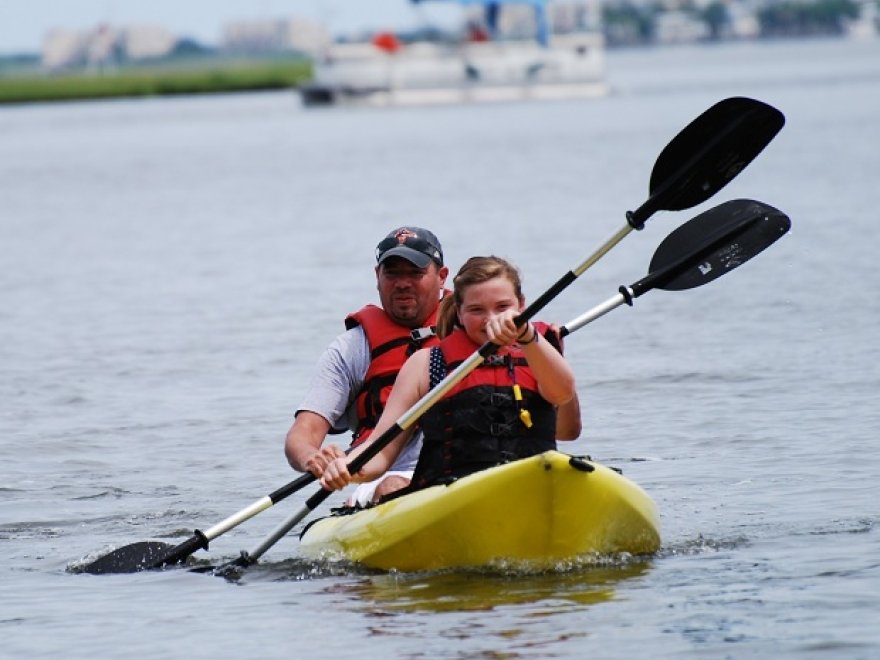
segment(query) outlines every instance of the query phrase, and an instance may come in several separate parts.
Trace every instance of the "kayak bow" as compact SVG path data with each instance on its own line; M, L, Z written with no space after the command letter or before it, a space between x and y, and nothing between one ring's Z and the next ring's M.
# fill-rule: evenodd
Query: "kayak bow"
M660 547L659 519L655 503L641 488L612 469L588 459L551 451L465 476L448 485L433 486L354 513L338 513L315 521L302 533L299 553L308 558L352 560L373 569L410 571L491 565L500 562L520 562L541 568L589 554L649 554Z

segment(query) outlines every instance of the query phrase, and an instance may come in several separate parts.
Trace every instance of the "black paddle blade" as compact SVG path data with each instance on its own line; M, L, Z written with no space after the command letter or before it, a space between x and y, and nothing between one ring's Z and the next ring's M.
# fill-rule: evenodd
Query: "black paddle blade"
M767 248L790 229L790 219L776 208L755 200L740 199L727 202L697 216L670 233L656 250L649 267L651 287L672 291L685 290L703 285L738 267Z
M780 111L763 102L745 97L730 97L712 106L689 124L666 146L657 159L650 180L650 199L637 211L628 215L631 225L640 229L645 219L657 210L684 210L707 200L741 172L767 145L783 127L786 119Z
M112 551L92 562L76 569L79 572L95 574L129 573L136 572L152 568L175 547L167 543L144 541L127 545Z
M208 549L208 538L197 529L193 536L181 543L175 546L159 542L139 542L125 546L113 551L84 567L82 572L97 573L130 573L144 570L161 568L185 562L194 552L200 549Z

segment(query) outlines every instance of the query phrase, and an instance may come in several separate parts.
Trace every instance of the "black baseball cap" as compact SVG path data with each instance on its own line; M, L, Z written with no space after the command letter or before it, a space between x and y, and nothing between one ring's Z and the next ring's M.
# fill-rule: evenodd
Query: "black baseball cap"
M419 268L426 268L432 260L439 266L443 266L443 252L439 241L433 233L425 229L412 226L405 226L392 231L377 245L376 252L377 263L382 264L386 259L396 256L401 257L409 261Z

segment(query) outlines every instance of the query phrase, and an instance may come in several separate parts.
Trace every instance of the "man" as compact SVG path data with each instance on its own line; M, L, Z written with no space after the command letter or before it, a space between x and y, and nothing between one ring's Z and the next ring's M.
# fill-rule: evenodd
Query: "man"
M377 246L375 271L381 307L368 305L346 318L347 331L336 338L322 355L304 400L286 437L285 453L291 466L298 471L309 471L320 479L324 469L333 459L345 454L336 444L322 445L328 433L342 433L349 427L354 433L354 445L366 439L379 417L397 374L408 356L420 348L435 345L438 341L434 333L437 312L448 274L439 240L430 230L409 226L393 230ZM361 485L352 500L362 504L373 501L408 484L421 447L421 433L417 432L388 473L374 483Z

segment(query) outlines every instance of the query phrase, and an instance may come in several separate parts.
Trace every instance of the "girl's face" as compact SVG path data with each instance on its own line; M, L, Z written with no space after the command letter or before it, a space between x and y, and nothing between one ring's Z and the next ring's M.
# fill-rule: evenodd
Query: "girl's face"
M513 284L506 278L498 276L483 283L471 285L464 291L461 304L458 310L458 319L468 335L475 343L482 344L489 340L485 329L488 322L491 318L508 310L512 309L518 314L523 308L522 301L516 297Z

